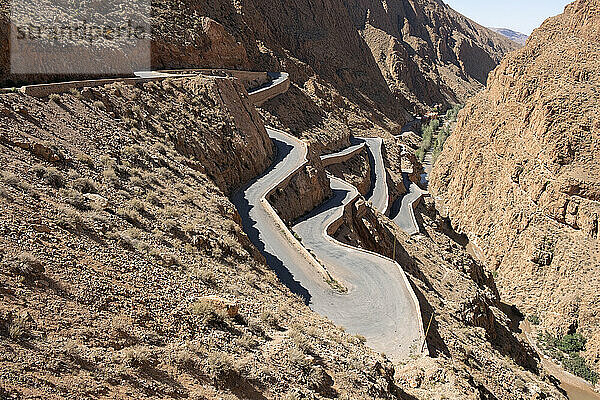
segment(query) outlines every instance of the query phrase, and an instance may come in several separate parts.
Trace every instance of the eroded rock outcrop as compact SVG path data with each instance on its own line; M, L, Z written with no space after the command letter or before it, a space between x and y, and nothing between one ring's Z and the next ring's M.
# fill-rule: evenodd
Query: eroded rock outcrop
M430 187L456 226L478 246L490 267L498 271L500 292L506 300L516 304L529 314L539 314L544 328L563 334L576 329L590 339L586 356L599 367L600 363L600 284L597 277L600 270L598 231L600 216L600 105L600 2L596 0L578 0L567 7L564 14L548 20L531 36L526 47L509 55L490 76L487 89L470 101L460 115L456 129L434 167Z
M372 172L369 160L368 150L364 147L362 151L345 162L331 165L327 167L327 171L339 178L351 184L357 188L361 195L366 196L370 190L372 182L371 177Z
M275 190L268 199L275 209L278 215L287 223L291 223L305 214L311 211L331 195L331 191L324 170L309 164L293 175L285 185Z

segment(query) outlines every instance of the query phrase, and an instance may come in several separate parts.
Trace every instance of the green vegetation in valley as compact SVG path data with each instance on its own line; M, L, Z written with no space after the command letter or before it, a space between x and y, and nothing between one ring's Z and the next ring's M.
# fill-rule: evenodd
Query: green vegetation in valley
M426 152L431 148L433 141L433 137L435 132L439 129L440 123L439 119L434 119L427 124L423 125L421 129L422 133L422 142L419 148L415 153L420 162L424 160Z
M457 118L459 111L465 106L458 104L456 105L455 105L450 109L446 112L445 119L447 121L453 122L457 120Z
M434 162L441 153L443 149L445 143L451 132L449 126L444 126L440 131L438 134L437 138L436 138L433 150L433 158Z
M548 332L538 333L538 343L543 350L544 354L561 363L564 368L571 373L588 381L595 385L599 380L600 374L590 368L585 359L581 357L580 352L585 350L587 339L582 335L578 333L566 335L560 338Z
M435 161L443 149L445 143L451 132L450 124L454 123L456 121L458 113L463 107L462 105L455 105L448 110L443 118L445 123L440 129L441 124L439 119L431 120L429 123L422 126L422 142L415 154L419 161L423 161L427 152L433 148L433 160Z

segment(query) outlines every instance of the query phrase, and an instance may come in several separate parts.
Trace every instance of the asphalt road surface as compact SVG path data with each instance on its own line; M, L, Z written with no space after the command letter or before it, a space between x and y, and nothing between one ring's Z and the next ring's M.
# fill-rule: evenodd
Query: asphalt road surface
M403 173L404 185L408 188L408 192L394 203L390 211L390 217L403 231L409 235L415 235L421 232L415 216L413 205L426 192L408 179L408 174Z
M347 294L337 291L327 283L321 270L298 250L298 243L294 244L280 222L275 221L272 208L264 198L271 190L306 163L306 147L298 140L276 130L268 129L268 133L277 148L277 156L273 166L263 175L233 195L232 199L242 217L245 232L262 253L284 284L301 296L314 311L329 318L335 323L345 327L350 333L363 335L367 340L367 344L378 351L384 352L393 359L401 359L420 351L422 332L420 315L404 272L392 261L377 255L343 245L326 235L326 227L342 215L344 205L359 195L354 187L338 179L332 179L333 197L315 210L303 221L295 227L295 231L302 239L302 244L313 252L335 279L348 289Z
M383 138L358 138L356 139L365 142L369 150L369 157L371 165L372 181L373 182L371 191L367 194L366 199L371 202L374 208L384 215L387 211L389 202L389 194L387 180L387 173L382 154L383 142Z
M423 338L420 315L407 279L399 265L387 258L340 243L327 234L327 228L341 217L345 206L360 195L355 187L338 178L331 177L331 188L334 196L315 210L293 228L294 232L302 239L302 244L314 253L317 258L340 283L348 289L348 293L344 295L337 295L325 300L324 304L314 308L345 328L348 332L360 334L367 338L367 343L377 351L384 352L393 359L404 359L412 353L419 353Z

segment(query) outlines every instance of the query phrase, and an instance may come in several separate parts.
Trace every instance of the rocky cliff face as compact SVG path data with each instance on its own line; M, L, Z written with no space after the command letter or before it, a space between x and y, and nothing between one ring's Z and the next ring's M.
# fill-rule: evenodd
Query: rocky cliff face
M498 272L500 292L507 301L514 302L530 314L539 314L544 328L550 328L561 334L577 330L590 339L586 356L598 367L600 363L600 300L598 275L600 268L598 227L600 222L600 105L600 2L596 0L578 0L567 7L564 14L548 20L533 34L526 47L509 55L490 76L487 89L472 99L460 114L456 130L450 138L431 175L431 189L443 204L455 225L480 247L486 262Z
M486 81L488 73L498 64L504 54L519 47L500 35L485 28L457 13L441 1L433 0L386 0L382 1L362 0L353 0L346 3L355 25L368 45L383 75L394 93L400 98L409 100L411 106L454 103L462 102L482 88Z
M283 221L289 224L311 211L331 195L329 183L322 168L317 168L311 163L303 168L294 175L284 187L279 188L272 193L268 200L274 208Z
M407 112L426 105L461 101L481 88L490 72L505 53L519 47L505 38L472 22L437 0L388 0L383 2L363 0L321 2L309 0L295 2L254 0L232 3L222 0L207 4L189 0L177 5L165 1L156 3L161 15L160 51L155 52L156 65L215 65L222 62L208 52L186 55L180 35L170 34L180 29L169 16L173 11L182 16L177 22L192 26L191 11L215 22L210 25L215 33L210 40L207 28L186 30L186 35L198 36L191 41L203 43L202 50L211 48L210 43L229 43L226 53L232 67L249 65L253 69L284 69L289 72L298 90L291 90L287 96L276 100L264 107L294 132L309 138L329 135L333 143L353 132L370 130L375 133L397 130L409 117ZM304 114L302 118L292 118L295 109ZM223 39L217 41L216 32L221 32ZM243 44L244 52L235 43Z

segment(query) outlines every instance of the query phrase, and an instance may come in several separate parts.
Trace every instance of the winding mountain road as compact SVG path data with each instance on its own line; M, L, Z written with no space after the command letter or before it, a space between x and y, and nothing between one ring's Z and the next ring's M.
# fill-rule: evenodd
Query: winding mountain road
M371 347L389 355L391 359L401 359L420 352L424 337L422 320L418 301L405 273L397 263L380 255L345 245L329 236L328 229L343 217L345 208L359 197L358 190L342 180L332 177L330 183L334 196L315 210L303 221L295 226L294 230L302 240L302 244L293 236L267 199L272 192L283 185L307 164L307 147L305 143L278 130L267 127L267 132L276 147L276 159L269 170L232 195L232 200L242 218L244 230L285 285L304 298L313 310L343 326L350 332L363 335ZM366 146L369 150L373 187L368 197L376 209L385 214L389 203L386 171L382 155L383 142L382 138L362 138L359 143L335 154L324 157L324 164L352 156ZM269 73L270 82L248 92L252 101L259 105L289 88L289 75L285 73ZM174 74L162 72L146 72L137 75L141 78L169 78ZM348 291L343 293L332 288L334 279Z
M270 169L263 175L252 181L243 188L233 194L232 201L238 210L242 219L244 231L265 257L269 266L274 270L283 283L295 293L303 297L308 304L316 304L314 298L319 298L332 290L326 282L329 278L328 274L318 262L301 245L293 236L267 200L270 193L282 184L307 163L307 147L303 142L275 129L267 128L267 132L276 147L276 158Z
M379 138L356 138L366 144L368 149L371 166L373 184L371 191L367 196L367 198L377 210L384 214L388 211L389 194L387 182L387 174L383 157L383 139ZM389 209L389 216L404 232L411 236L420 233L420 229L414 211L414 205L426 192L413 183L408 178L408 174L403 173L404 184L408 191L405 195L395 201Z
M315 305L315 309L327 316L335 322L344 326L351 333L358 333L367 338L367 343L374 349L385 353L393 359L403 359L413 354L418 354L424 337L420 311L417 299L403 270L397 263L383 256L346 245L332 238L328 233L329 228L344 216L344 208L352 204L360 195L355 187L340 179L330 176L330 181L333 197L311 212L304 220L293 227L294 232L301 238L303 245L314 253L316 257L338 281L348 289L347 294L330 296L323 305Z
M275 129L267 128L267 132L277 149L275 161L269 170L232 195L232 199L242 218L244 230L265 257L269 265L292 291L303 297L313 310L346 327L349 332L364 335L373 349L385 352L393 359L402 359L413 353L418 354L424 338L419 304L406 276L398 264L380 255L348 246L336 241L327 234L327 229L341 218L344 208L359 196L356 189L342 180L331 178L331 185L335 195L297 226L297 232L306 242L306 246L318 254L320 262L295 238L267 200L269 194L282 185L307 164L307 145L301 141ZM23 86L19 89L22 93L42 97L76 88L99 86L116 82L134 83L198 75L192 70L176 71L147 71L135 73L136 78L114 78ZM375 187L370 198L376 208L382 212L386 211L388 203L385 169L381 155L382 139L363 139L377 156L371 160L375 171ZM249 92L249 98L257 105L286 91L290 85L288 73L269 73L270 82ZM324 265L331 269L346 286L347 292L341 293L332 289L332 276Z
M426 192L408 179L408 174L403 173L404 186L408 188L408 192L394 203L390 211L390 217L396 225L402 229L406 233L411 236L420 233L420 229L414 212L414 205Z
M383 138L355 138L358 140L366 143L369 153L369 159L371 166L371 179L373 183L371 191L366 196L367 200L371 202L374 208L383 214L386 214L389 203L389 193L387 179L387 173L383 157Z
M338 152L321 156L320 158L322 162L324 167L335 164L347 161L354 156L359 153L365 148L366 144L364 142L350 146Z
M358 193L354 187L338 179L331 179L334 197L314 210L307 219L295 227L296 233L301 237L303 246L292 236L266 199L270 193L306 164L307 149L305 143L282 132L268 128L267 132L277 148L277 157L272 167L264 174L233 195L232 199L242 218L244 230L266 258L268 263L282 281L294 292L302 296L314 311L329 318L335 323L343 326L351 333L365 336L370 347L387 354L393 359L401 359L419 351L424 336L417 300L402 269L389 259L341 244L330 237L326 232L328 227L342 216L344 207L358 197ZM347 293L341 293L334 290L326 281L331 279L329 272L348 289ZM306 251L304 246L314 252L319 261Z

